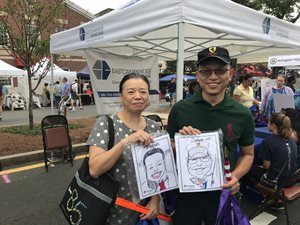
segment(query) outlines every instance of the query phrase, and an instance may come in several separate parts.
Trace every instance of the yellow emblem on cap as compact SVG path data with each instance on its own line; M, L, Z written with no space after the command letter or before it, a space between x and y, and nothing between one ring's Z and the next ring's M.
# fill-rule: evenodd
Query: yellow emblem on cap
M208 49L211 54L215 54L216 52L216 47L211 47Z

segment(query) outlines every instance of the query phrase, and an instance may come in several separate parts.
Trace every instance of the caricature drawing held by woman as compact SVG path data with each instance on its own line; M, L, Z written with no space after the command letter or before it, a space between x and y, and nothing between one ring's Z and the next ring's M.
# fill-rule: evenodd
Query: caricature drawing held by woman
M154 148L147 152L144 156L143 163L145 170L147 181L147 183L148 187L156 191L161 191L165 190L168 185L168 175L166 174L166 170L165 155L162 149L158 148Z

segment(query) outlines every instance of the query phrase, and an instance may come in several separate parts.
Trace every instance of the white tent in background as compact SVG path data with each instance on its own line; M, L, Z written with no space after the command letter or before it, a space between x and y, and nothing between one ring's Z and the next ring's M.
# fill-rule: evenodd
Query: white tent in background
M24 70L22 70L11 65L1 60L0 61L0 77L14 77L23 76L25 74Z
M51 54L79 55L83 56L91 50L131 57L140 57L145 58L156 54L159 60L177 60L177 70L178 78L182 78L184 60L195 60L199 50L209 46L222 46L228 48L232 57L237 58L239 62L250 61L267 60L269 55L298 54L300 49L300 30L298 26L240 5L228 0L163 0L157 1L153 5L153 0L133 0L124 6L92 21L71 29L51 35L50 50ZM177 95L181 100L182 94L183 78L177 80Z
M34 88L36 85L38 81L40 75L42 75L44 70L49 66L48 72L47 73L45 77L44 77L36 90L37 95L38 94L42 94L42 90L44 85L44 83L49 83L47 84L51 85L51 76L50 63L51 63L49 59L45 57L39 62L35 64L32 68L32 72L36 72L35 76L33 77L32 78L32 87ZM68 82L72 83L76 78L76 71L66 71L54 64L53 67L53 82L60 81L61 85L63 77L67 77Z
M28 82L26 76L25 77L26 72L23 70L15 67L1 60L0 61L0 78L9 79L11 84L12 85L6 85L8 89L8 93L19 93L27 99L28 94ZM14 82L14 79L18 80L16 81L18 82Z

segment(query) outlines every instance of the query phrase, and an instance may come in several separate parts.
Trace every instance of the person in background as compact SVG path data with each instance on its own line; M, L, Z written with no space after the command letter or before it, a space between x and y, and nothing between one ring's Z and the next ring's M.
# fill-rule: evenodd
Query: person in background
M290 118L291 124L293 130L292 131L292 137L291 137L295 142L297 145L297 164L299 169L300 167L300 114L296 109L290 108L285 108L284 110L283 108L281 112L283 113Z
M89 96L90 100L90 104L94 104L93 94L90 82L89 85L88 84L86 94Z
M233 99L248 108L252 107L254 105L258 106L259 104L259 102L258 101L254 99L254 94L253 89L251 86L253 81L252 78L253 77L249 74L245 74L247 75L243 75L240 79L240 85L235 88L233 94Z
M2 111L3 105L4 93L2 84L0 81L0 120L2 120Z
M83 108L81 98L78 94L78 79L75 79L73 83L72 83L70 88L71 94L71 103L70 110L72 111L76 111L74 106L75 100L77 105L78 105L78 102L81 110Z
M281 185L282 182L286 180L288 176L295 172L297 168L297 148L296 144L292 138L292 133L293 135L291 124L289 117L282 113L275 113L271 115L268 121L268 128L273 134L265 138L261 144L261 147L258 155L263 161L263 166L255 165L253 166L247 175L246 179L251 180L251 178L255 182L261 181L261 180L264 175L264 180L275 180L281 170L282 170L278 180L278 184ZM279 202L277 202L272 206L275 208L279 208L283 205ZM286 185L288 186L293 185L293 183Z
M55 85L53 87L53 92L54 96L55 104L56 109L58 109L59 105L60 100L61 102L62 90L62 85L60 85L59 81L56 81Z
M263 99L261 103L260 109L260 113L265 116L266 120L267 118L268 120L275 111L273 96L273 94L279 94L294 95L294 93L292 89L291 88L284 85L285 81L285 77L283 75L279 74L276 79L276 82L274 86L273 87L269 87L264 93L264 95Z
M172 78L168 85L168 87L167 87L170 98L170 105L171 107L174 101L175 103L176 93L176 79L174 78Z
M108 122L106 117L102 116L98 118L87 141L89 148L89 166L91 176L96 177L108 171L110 171L114 177L120 181L120 188L118 196L126 199L135 203L144 205L149 209L149 213L139 215L137 212L114 205L110 212L108 220L106 224L109 225L123 224L130 225L136 225L138 219L153 219L158 215L160 199L159 195L155 195L148 199L140 200L138 192L133 160L131 152L131 144L136 143L147 146L154 141L153 134L159 134L161 131L159 125L154 121L141 115L149 104L149 97L150 85L148 79L144 76L136 73L132 73L124 76L119 85L120 98L123 108L118 112L111 116L114 124L115 142L112 149L108 149L108 141L109 135L107 131L108 127Z
M187 98L192 96L197 92L200 87L198 82L196 79L195 81L191 81L189 85L188 84L188 89Z
M42 91L43 103L43 107L47 107L48 105L48 103L50 99L50 92L48 86L49 86L48 83L45 83Z
M66 105L66 100L67 102L70 98L70 83L68 82L66 77L64 77L62 81L63 82L62 91L62 95L61 99L63 99Z
M239 191L239 181L248 171L252 164L254 156L254 121L251 112L246 108L232 99L226 92L226 88L233 77L234 71L231 66L231 61L228 50L224 48L212 46L204 49L198 53L197 67L196 76L201 88L191 97L180 101L174 104L169 114L167 131L170 135L174 147L174 137L175 133L179 133L183 135L192 135L199 134L203 131L207 132L221 129L223 134L223 149L227 149L228 154L232 171L232 180L224 184L223 188L230 188L233 195ZM206 225L215 225L221 191L216 191L185 193L178 193L176 202L174 218L174 225L200 225L204 223ZM240 148L240 154L238 158L235 153L238 144Z
M296 91L294 86L296 83L296 77L293 75L292 75L288 77L287 78L286 86L291 88L295 94L295 90Z

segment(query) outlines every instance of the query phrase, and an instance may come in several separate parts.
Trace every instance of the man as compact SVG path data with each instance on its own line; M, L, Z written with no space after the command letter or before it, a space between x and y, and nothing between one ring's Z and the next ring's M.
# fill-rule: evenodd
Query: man
M76 111L74 106L75 100L77 104L79 103L77 103L79 100L80 109L84 108L82 106L81 96L80 98L78 95L78 81L76 78L73 83L72 83L70 88L71 94L71 105L69 109L72 111Z
M215 131L221 128L223 135L223 149L226 149L231 163L232 177L231 181L224 184L223 188L231 188L232 194L237 193L239 189L239 180L247 173L251 166L253 161L254 143L254 122L250 110L235 101L227 95L225 90L232 78L234 71L231 67L231 60L227 49L219 47L210 47L198 52L197 69L196 75L201 89L188 99L177 102L172 108L168 120L168 126L167 131L173 139L176 132L185 135L189 135L198 134L202 132ZM174 225L201 225L203 221L207 225L214 225L216 221L216 217L219 203L220 191L210 191L206 192L178 193L174 217ZM240 157L236 158L234 154L238 143L240 147Z
M3 104L4 94L3 87L0 81L0 120L2 120L2 110Z
M65 99L63 100L66 101L69 99L70 95L70 86L69 82L68 82L66 77L64 77L62 81L63 82L62 91L62 95L61 99Z
M168 85L168 87L167 87L170 99L170 105L171 107L174 100L175 102L176 94L175 96L176 88L176 80L177 79L173 78Z
M60 81L56 81L55 85L53 87L53 92L54 96L55 104L56 109L58 109L59 105L60 100L61 102L62 90L62 85L58 82Z

